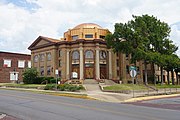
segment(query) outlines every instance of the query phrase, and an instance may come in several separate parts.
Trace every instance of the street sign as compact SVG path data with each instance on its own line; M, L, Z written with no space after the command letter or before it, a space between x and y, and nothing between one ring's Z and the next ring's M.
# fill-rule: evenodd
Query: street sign
M129 70L136 70L136 67L135 66L131 66L130 65Z
M130 75L133 79L137 74L136 70L130 70Z

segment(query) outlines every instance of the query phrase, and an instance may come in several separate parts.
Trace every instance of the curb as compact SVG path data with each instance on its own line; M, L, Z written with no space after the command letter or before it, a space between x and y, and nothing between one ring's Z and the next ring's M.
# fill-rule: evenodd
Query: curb
M159 99L164 98L168 98L180 96L180 94L173 94L169 95L165 95L151 96L144 97L132 98L124 101L124 103L133 102L143 101L148 100Z
M32 92L36 92L42 94L52 95L57 96L61 96L68 97L79 98L84 99L95 100L97 100L91 97L86 94L82 93L74 93L70 92L58 91L43 90L29 89L15 88L0 88L0 89L11 90L23 91Z

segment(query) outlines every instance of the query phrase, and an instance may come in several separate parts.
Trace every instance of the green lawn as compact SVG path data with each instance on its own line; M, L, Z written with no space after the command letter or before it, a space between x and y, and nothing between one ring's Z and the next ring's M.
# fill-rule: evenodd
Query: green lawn
M39 87L45 87L45 85L37 84L22 84L8 83L2 83L1 82L0 87L4 86L9 87L25 88L34 88L35 89Z
M171 85L161 84L163 85L159 84L156 84L155 87L159 89L164 88L180 88L180 85Z
M126 84L118 84L116 85L115 85L104 87L104 90L117 91L130 90L146 90L147 89L144 85L140 85Z

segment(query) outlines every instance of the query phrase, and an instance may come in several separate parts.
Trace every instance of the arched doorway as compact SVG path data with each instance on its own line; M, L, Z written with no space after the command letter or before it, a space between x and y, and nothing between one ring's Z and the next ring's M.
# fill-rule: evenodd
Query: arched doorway
M100 79L107 79L107 55L106 51L102 50L101 50L99 55L100 61Z
M80 59L79 51L76 50L72 52L72 65L71 78L74 79L79 79L79 74L80 76L79 71L79 61L80 63L79 57ZM74 75L74 73L75 73L75 74Z
M84 75L85 73L84 77L85 75L85 79L93 79L94 77L94 54L92 50L89 50L85 51L85 70Z

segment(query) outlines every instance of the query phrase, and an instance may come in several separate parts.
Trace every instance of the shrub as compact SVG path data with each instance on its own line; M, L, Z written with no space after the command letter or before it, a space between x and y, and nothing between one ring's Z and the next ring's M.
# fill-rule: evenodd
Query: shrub
M81 84L80 86L68 84L61 84L57 86L57 89L61 91L71 91L72 92L80 90L84 90L84 88Z
M47 84L44 89L45 90L54 90L56 86L55 84Z
M50 83L56 83L56 79L52 78L54 79L50 79Z
M29 68L25 69L25 71L23 73L23 82L26 84L33 84L34 80L36 80L38 76L38 72L37 72L36 68Z

